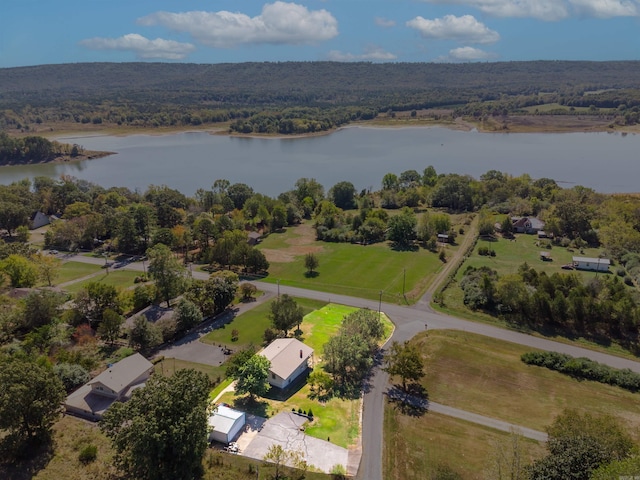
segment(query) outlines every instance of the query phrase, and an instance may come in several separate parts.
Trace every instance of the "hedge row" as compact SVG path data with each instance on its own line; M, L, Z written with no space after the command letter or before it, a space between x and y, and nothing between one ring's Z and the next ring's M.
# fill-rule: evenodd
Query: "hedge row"
M629 369L617 369L582 357L578 358L556 352L529 352L521 355L521 359L525 364L541 366L569 375L574 378L579 379L585 379L620 387L635 393L640 390L640 374L636 373Z

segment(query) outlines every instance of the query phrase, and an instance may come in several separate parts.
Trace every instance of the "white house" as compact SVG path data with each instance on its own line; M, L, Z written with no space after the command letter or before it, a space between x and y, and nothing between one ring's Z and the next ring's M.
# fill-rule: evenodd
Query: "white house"
M246 423L246 417L244 412L238 411L230 408L224 405L218 405L208 420L209 430L209 441L216 441L227 444L232 442L241 431Z
M153 365L140 354L136 353L112 365L108 369L68 396L64 404L67 412L93 420L100 420L104 412L116 401L125 401L129 399L136 388L142 387L153 371Z
M298 340L294 338L284 338L275 340L264 349L258 353L268 359L271 363L268 382L273 386L280 388L285 388L291 384L296 378L305 372L309 368L308 361L313 353L313 349Z
M605 258L574 257L573 258L573 264L576 269L580 270L584 270L599 271L604 272L608 271L610 264L610 260Z

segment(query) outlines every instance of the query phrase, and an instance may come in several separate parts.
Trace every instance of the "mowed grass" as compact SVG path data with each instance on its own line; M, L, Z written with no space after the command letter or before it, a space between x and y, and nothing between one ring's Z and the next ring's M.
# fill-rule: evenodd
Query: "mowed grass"
M116 287L120 287L124 289L136 285L134 281L136 277L140 277L140 273L126 270L117 270L95 276L81 282L74 283L66 286L64 289L72 293L76 293L89 283L93 282L102 283L106 285L111 285Z
M58 276L56 278L54 283L57 285L75 280L99 272L102 268L98 265L90 264L72 261L69 261L62 264L58 272Z
M508 443L510 434L461 420L434 413L427 413L419 417L404 415L388 402L385 406L383 465L383 478L390 480L421 480L427 478L436 478L435 473L440 469L448 468L461 476L465 480L484 480L497 477L490 476L491 464L500 446ZM532 440L523 440L527 463L544 455L544 446ZM454 478L441 476L437 478Z
M572 408L582 412L611 414L620 417L633 435L638 436L640 432L640 404L638 395L615 387L589 381L580 381L545 368L527 365L520 361L520 355L534 349L465 332L436 330L420 334L412 340L424 355L426 376L422 382L432 401L509 422L517 425L543 431L565 408Z
M261 397L250 412L262 416L271 417L281 412L301 409L307 412L311 409L315 419L306 425L305 434L324 440L328 440L332 443L345 448L354 443L359 433L359 418L360 400L348 400L337 398L333 398L323 403L309 398L310 388L306 383L299 390L295 391L286 399L279 399L271 398L269 392L266 397ZM227 403L243 411L248 411L244 396L237 396L232 392L227 392L220 397L219 401Z
M183 369L192 369L199 372L205 373L209 378L212 383L219 383L223 381L225 377L225 367L219 366L214 366L193 362L172 358L165 358L154 365L154 373L168 377L172 376L177 371Z
M275 233L268 236L261 244L261 249L286 251L288 256L286 261L270 260L269 274L264 281L310 289L377 300L381 290L383 294L382 301L393 303L413 303L420 298L437 272L443 267L437 254L421 248L414 251L398 251L391 249L387 242L365 246L345 243L332 243L311 241L299 234L297 229L310 227L306 226L288 228L284 233ZM313 250L320 263L315 276L308 275L304 265L305 247ZM406 300L403 296L403 285Z
M258 347L264 343L263 336L265 329L271 328L271 321L269 317L271 311L270 308L271 302L265 302L235 318L232 322L212 331L199 340L207 344L224 345L234 350L242 349L247 347L252 344ZM302 307L305 314L307 314L326 305L326 302L312 300L299 298L295 298L298 305ZM231 337L231 333L233 329L238 330L239 335L237 342L232 342Z
M595 276L595 272L581 271L575 270L571 271L562 269L562 265L571 264L573 256L597 258L601 251L597 249L584 248L581 254L579 250L570 251L565 247L555 246L549 249L543 247L550 241L546 239L539 239L534 235L518 234L514 241L498 237L496 241L490 241L479 239L472 254L458 271L457 278L461 279L467 266L478 267L487 266L497 271L501 275L517 273L519 267L525 262L530 266L541 272L543 271L550 275L554 273L567 273L574 272L586 278ZM478 255L478 249L482 247L488 247L496 252L495 257ZM553 260L550 261L541 261L540 252L548 252Z

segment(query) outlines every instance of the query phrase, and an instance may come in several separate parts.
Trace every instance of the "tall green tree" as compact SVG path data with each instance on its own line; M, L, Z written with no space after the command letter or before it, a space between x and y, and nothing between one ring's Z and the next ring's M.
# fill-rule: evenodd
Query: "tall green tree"
M207 447L207 410L209 387L209 380L205 374L190 369L178 371L169 378L158 375L152 376L144 388L136 390L130 400L125 403L116 402L106 412L99 427L111 441L116 452L116 465L125 472L128 477L143 480L190 480L201 477L202 471L202 459Z
M46 325L51 324L55 319L59 317L62 311L62 306L65 302L65 295L58 292L47 290L40 290L36 291L32 291L24 300L23 316L24 320L23 322L25 327L30 330Z
M384 370L392 376L399 376L401 379L403 391L407 391L407 381L419 381L424 375L424 363L418 349L412 344L408 342L401 343L393 342L389 350L384 356L384 360L385 366Z
M187 285L187 272L185 268L173 254L169 248L163 244L159 244L147 250L149 261L148 273L155 281L156 287L161 298L167 303L167 307L170 307L170 300L183 293Z
M20 450L29 446L30 442L38 442L48 440L54 423L60 415L60 406L65 396L64 386L61 381L50 368L22 355L0 355L0 418L0 430L8 433L9 437L5 437L3 441L12 442Z
M405 207L400 214L391 217L388 222L388 226L387 239L399 245L405 247L410 245L417 237L417 232L416 228L417 224L417 220L415 214L409 208Z
M177 329L180 331L186 331L200 324L203 319L202 313L196 304L185 298L182 298L175 309L175 316Z
M356 204L355 200L357 192L353 184L347 181L342 181L333 186L329 191L329 197L337 207L346 210L355 208Z
M97 330L99 336L106 342L112 345L117 341L120 336L121 330L124 320L122 316L117 312L111 309L106 309L103 313L103 318Z
M118 297L118 291L115 286L97 282L90 282L78 292L74 301L77 309L84 318L94 325L96 325L103 320L103 315L106 310L109 309L119 312L121 311Z
M248 394L251 400L256 396L263 396L271 388L268 382L269 370L272 363L265 357L257 354L252 356L242 365L238 368L235 374L236 383L235 390L236 394L241 395Z
M302 308L297 303L294 298L284 293L282 296L271 303L271 312L270 317L274 328L284 332L285 337L290 329L297 325L299 327L304 315Z

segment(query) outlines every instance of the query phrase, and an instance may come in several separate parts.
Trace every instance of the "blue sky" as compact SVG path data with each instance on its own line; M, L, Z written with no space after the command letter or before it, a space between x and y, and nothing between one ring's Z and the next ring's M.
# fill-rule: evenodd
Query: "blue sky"
M162 61L205 63L260 61L304 61L443 62L544 60L640 60L640 0L265 0L2 0L0 11L0 67L76 62L99 62Z

